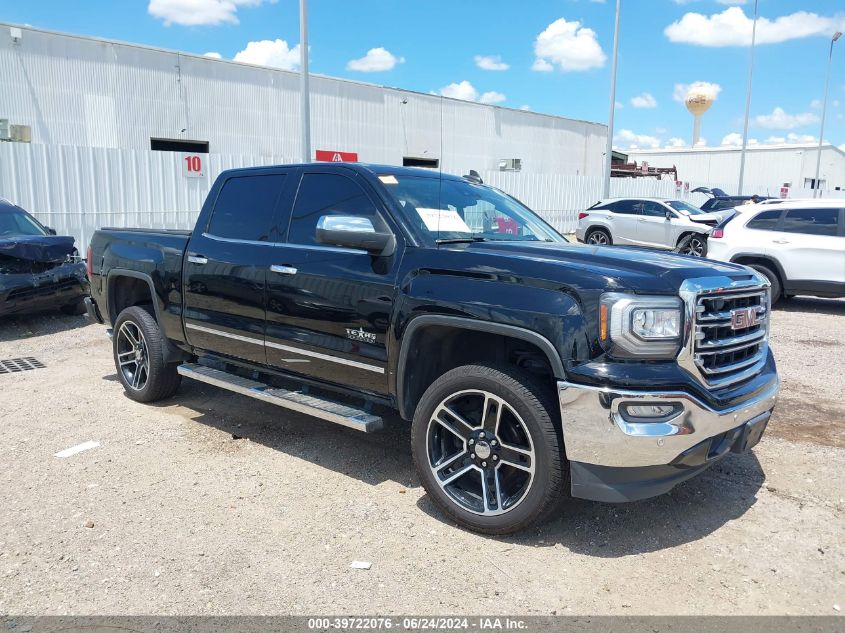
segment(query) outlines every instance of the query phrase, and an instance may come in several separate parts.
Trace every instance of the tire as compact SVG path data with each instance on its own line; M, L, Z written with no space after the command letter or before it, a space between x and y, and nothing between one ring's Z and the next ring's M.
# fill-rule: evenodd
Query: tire
M599 228L589 230L585 237L586 244L599 245L613 245L613 240L608 230Z
M678 253L694 257L706 257L707 253L707 239L705 235L694 233L683 236L679 241L678 246Z
M774 305L782 298L782 288L780 280L777 274L770 267L760 264L748 264L748 266L763 275L771 283L771 304Z
M60 311L64 314L74 316L82 315L86 313L86 308L84 302L82 298L78 300L60 307Z
M513 534L543 519L559 504L569 478L568 465L563 454L563 443L559 430L556 400L552 391L530 374L510 365L485 365L460 366L439 377L424 393L417 407L412 426L412 452L416 468L423 486L434 503L450 518L464 528L491 535ZM500 422L495 422L497 410Z
M137 305L125 309L120 313L114 325L113 344L113 355L118 378L124 387L127 397L139 402L152 402L166 398L174 394L180 385L181 377L177 372L176 364L165 362L164 354L167 342L157 323L150 313Z

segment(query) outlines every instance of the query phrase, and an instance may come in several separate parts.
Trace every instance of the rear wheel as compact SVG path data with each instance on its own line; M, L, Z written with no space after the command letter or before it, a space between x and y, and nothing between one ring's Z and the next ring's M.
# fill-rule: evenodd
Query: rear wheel
M610 233L604 229L592 229L587 233L586 240L587 244L600 245L612 245L612 239Z
M118 377L123 386L128 397L139 402L153 402L173 395L179 387L181 376L177 373L176 365L165 361L166 340L157 323L150 313L137 305L122 310L115 323L113 339L113 354Z
M431 385L420 400L412 425L412 453L421 482L434 503L448 516L463 527L487 534L509 534L523 529L545 517L561 498L566 475L561 440L554 421L557 417L555 402L550 390L536 381L531 375L511 366L467 365L447 372Z
M749 264L750 267L765 277L769 282L771 286L771 302L773 306L782 296L782 288L780 280L776 273L770 267L760 264Z

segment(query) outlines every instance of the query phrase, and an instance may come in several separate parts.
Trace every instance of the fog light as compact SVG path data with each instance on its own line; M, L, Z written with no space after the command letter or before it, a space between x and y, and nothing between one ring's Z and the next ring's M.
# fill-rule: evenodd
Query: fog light
M663 418L669 416L679 409L679 405L675 404L667 405L626 405L625 410L628 416L638 418Z

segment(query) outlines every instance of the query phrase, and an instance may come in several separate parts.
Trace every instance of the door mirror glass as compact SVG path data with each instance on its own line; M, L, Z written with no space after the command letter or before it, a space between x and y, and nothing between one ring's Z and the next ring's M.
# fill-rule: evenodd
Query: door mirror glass
M317 222L315 238L317 243L335 246L365 250L372 255L387 256L392 255L395 249L395 239L392 234L377 232L370 218L357 216L334 215L330 216L321 216Z

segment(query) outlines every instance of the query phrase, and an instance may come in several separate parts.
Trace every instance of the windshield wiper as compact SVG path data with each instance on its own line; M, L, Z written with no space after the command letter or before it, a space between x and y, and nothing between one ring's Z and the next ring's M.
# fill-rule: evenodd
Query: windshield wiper
M438 239L434 241L439 245L442 244L465 243L470 243L487 241L485 237L474 236L473 237L457 238L450 238Z

